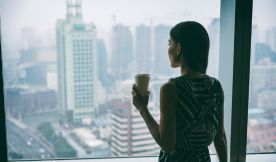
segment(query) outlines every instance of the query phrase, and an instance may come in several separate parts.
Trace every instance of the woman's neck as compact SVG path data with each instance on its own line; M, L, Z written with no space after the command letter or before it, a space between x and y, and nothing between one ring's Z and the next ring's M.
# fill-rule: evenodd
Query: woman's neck
M181 72L181 76L201 76L206 74L196 71L192 70L188 68L180 68Z

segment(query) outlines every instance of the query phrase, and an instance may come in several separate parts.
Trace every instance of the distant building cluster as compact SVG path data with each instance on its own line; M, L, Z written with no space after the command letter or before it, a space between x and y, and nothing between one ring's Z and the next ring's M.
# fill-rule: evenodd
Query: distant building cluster
M276 136L276 118L275 120L276 112L276 68L276 28L269 29L266 33L266 42L259 42L259 31L257 25L253 25L252 30L251 58L250 78L249 91L249 98L248 131L247 152L272 152L276 150L276 142L275 144Z
M267 113L268 111L257 109L250 109L248 118L249 116L247 135L248 135L247 142L247 152L271 152L276 150L276 125L275 120L272 119L276 117L275 116L276 111L274 107L274 110L269 113Z
M17 86L19 87L14 87L6 88L5 91L5 105L7 114L12 116L19 117L23 115L38 113L52 111L57 109L57 96L56 91L50 89L27 87L28 86L23 87Z

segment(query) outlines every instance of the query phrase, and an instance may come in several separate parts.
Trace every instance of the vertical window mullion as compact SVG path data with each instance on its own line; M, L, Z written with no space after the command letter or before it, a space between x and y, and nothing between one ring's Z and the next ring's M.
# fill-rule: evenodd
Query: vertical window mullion
M221 7L220 45L219 78L220 79L225 92L225 103L224 113L226 133L228 142L228 161L245 161L246 155L247 126L248 99L249 89L250 56L252 17L252 0L221 0Z
M220 27L219 60L219 73L218 77L221 82L224 92L224 124L227 140L228 160L228 162L230 158L230 154L231 132L231 128L232 100L232 96L233 74L233 65L234 43L234 39L235 5L235 0L221 0Z
M233 82L232 118L231 146L230 154L231 153L230 161L239 161L243 162L246 161L246 153L247 131L248 106L249 88L250 62L251 39L252 19L252 14L253 0L236 0L235 23L234 57Z
M6 162L7 160L7 145L6 132L5 117L4 100L4 94L3 77L3 73L2 69L3 65L2 60L2 46L1 41L0 42L0 76L0 104L1 102L0 111L0 138L1 136L0 145L0 161ZM1 18L0 20L0 40L1 40Z

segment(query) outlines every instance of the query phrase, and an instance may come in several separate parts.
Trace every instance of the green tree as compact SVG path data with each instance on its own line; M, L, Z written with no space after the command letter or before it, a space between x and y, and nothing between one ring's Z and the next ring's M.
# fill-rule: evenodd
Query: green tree
M39 125L38 129L43 135L46 139L52 142L54 146L54 150L57 156L63 158L76 157L77 155L77 154L73 147L68 143L66 139L59 135L56 135L54 130L50 123L41 123L43 124Z

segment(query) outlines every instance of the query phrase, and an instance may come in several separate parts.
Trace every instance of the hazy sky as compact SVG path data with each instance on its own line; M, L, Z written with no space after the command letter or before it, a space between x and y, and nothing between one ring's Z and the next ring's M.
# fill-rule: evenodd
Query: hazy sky
M97 33L99 37L104 37L110 30L110 28L114 22L113 16L116 15L116 22L125 24L133 27L134 26L143 23L149 25L151 21L153 25L161 23L173 25L179 22L187 20L195 20L200 22L207 26L211 19L219 16L220 0L97 0L82 0L82 6L83 20L87 23L94 23L97 28ZM12 47L17 43L20 38L20 29L23 27L32 27L36 30L36 34L42 37L46 37L48 35L52 35L54 38L55 26L57 19L65 18L66 12L66 0L0 0L0 12L2 21L2 25L4 49L8 48L12 50Z
M109 32L113 22L113 15L116 15L116 22L123 23L130 26L134 26L143 23L149 25L152 19L153 25L163 23L173 25L181 21L190 20L195 20L201 22L206 27L212 18L219 17L220 13L220 0L97 0L82 0L82 10L84 22L88 23L93 22L97 27L98 36L103 37ZM20 38L20 29L23 27L32 27L36 30L36 34L41 37L50 36L54 37L56 19L60 19L65 18L66 12L66 0L0 0L0 9L1 21L2 39L5 51L8 47L11 51ZM260 29L265 29L272 26L276 26L275 12L276 8L276 0L254 0L254 18L253 22L257 24Z
M219 17L219 0L143 0L82 0L82 6L84 21L87 22L94 22L97 26L102 27L110 26L112 23L112 15L116 15L116 21L131 25L142 23L149 23L151 18L159 22L174 23L182 21L186 18L205 19L215 17ZM9 26L33 26L37 29L53 28L57 19L60 18L64 18L66 13L66 0L0 0L0 8L4 23L8 23Z

